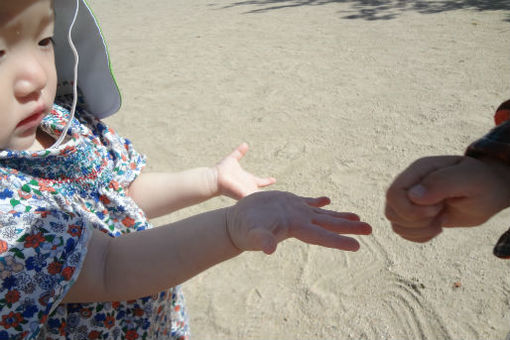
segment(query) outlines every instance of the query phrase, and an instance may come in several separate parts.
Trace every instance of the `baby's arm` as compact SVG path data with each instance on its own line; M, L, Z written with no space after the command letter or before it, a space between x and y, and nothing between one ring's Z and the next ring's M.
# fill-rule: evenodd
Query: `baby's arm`
M188 206L196 204L211 198L217 195L216 186L215 182L216 178L213 168L202 167L175 173L164 173L160 172L148 173L142 173L132 182L128 189L128 194L146 214L148 218L153 218L161 216Z
M150 295L164 290L183 282L213 265L238 255L240 251L233 246L226 232L225 208L199 215L171 224L139 232L127 234L114 238L95 229L90 240L86 257L77 281L66 295L64 302L124 301Z
M327 198L305 198L284 192L260 192L243 198L234 206L205 213L161 227L112 238L103 233L95 231L90 241L86 258L78 279L65 298L65 302L82 302L127 300L150 295L181 283L216 264L236 256L246 250L261 250L269 254L275 250L278 243L292 236L304 242L337 249L355 251L359 249L359 244L355 239L338 234L371 234L371 226L361 221L355 214L335 212L321 208L330 202Z
M206 168L198 168L176 173L143 173L132 182L128 189L128 194L144 211L149 218L161 216L188 206L196 204L218 195L225 195L237 199L241 198L275 182L274 178L259 178L246 171L238 163L248 150L247 144L243 143L214 167Z

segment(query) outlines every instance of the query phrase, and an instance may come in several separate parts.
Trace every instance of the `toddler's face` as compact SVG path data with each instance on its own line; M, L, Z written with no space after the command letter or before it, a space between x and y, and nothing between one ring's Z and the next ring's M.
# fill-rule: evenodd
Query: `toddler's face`
M0 2L0 149L25 150L34 147L36 132L38 126L45 115L50 112L56 92L57 80L52 39L54 26L54 14L51 0L8 0Z

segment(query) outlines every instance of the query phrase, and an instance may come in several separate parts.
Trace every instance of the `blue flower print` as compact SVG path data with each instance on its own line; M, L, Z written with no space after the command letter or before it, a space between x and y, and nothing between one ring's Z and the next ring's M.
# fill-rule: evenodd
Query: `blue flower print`
M6 188L5 190L4 188L4 190L0 192L0 199L12 198L11 197L13 196L13 192L10 190Z
M47 266L46 258L47 256L40 254L36 255L28 258L25 263L28 270L35 270L36 272L40 272L41 270Z

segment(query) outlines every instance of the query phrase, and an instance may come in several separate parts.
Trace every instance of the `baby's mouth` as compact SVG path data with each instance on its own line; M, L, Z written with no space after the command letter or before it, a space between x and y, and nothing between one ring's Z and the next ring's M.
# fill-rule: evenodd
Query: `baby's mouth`
M41 110L34 113L28 117L24 119L17 124L17 127L21 127L31 125L31 123L34 123L40 120L44 114L44 110Z

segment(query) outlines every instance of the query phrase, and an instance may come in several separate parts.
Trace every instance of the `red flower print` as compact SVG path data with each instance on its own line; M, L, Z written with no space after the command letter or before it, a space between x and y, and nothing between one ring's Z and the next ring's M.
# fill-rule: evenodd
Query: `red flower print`
M114 326L115 326L115 319L112 315L108 315L103 322L105 327L109 329Z
M48 272L49 274L54 275L60 273L62 268L62 264L58 262L52 262L48 267Z
M111 202L108 197L107 197L103 195L102 194L99 198L102 203L106 205L110 204Z
M137 168L137 164L134 162L130 164L130 166L131 170L135 170Z
M63 269L62 274L62 275L66 281L69 281L71 278L75 270L75 267L67 267Z
M15 328L24 320L23 316L19 313L10 312L10 313L6 315L2 315L2 320L0 323L5 329L9 329L11 327Z
M33 235L28 235L25 240L24 247L27 248L38 248L41 242L44 242L45 240L41 232L38 233Z
M17 290L11 290L10 292L9 290L5 297L5 299L7 302L8 303L14 303L18 301L20 297L19 291Z
M56 191L56 189L46 184L47 183L40 182L39 184L39 188L41 191L54 192Z
M139 337L137 332L135 331L137 330L130 330L128 331L127 331L125 335L125 339L129 340L133 340L138 338Z
M23 190L18 190L18 195L23 199L28 199L32 197L32 194L24 192Z
M82 231L82 227L77 225L70 225L68 226L68 230L67 232L74 237L78 237L81 236Z
M88 335L88 339L98 339L100 335L100 332L96 331L91 331Z
M144 313L143 309L142 309L138 307L136 308L135 308L133 312L135 314L133 315L139 316L143 316L144 314Z
M8 243L6 241L2 240L0 240L0 254L5 253L8 249Z
M66 334L66 325L67 325L65 321L62 321L59 328L59 333L61 336L65 336Z
M67 146L62 150L60 151L60 155L66 155L71 153L75 151L76 149L76 148L71 146Z
M38 299L38 302L43 306L47 306L48 303L52 295L50 293L46 293Z
M109 187L113 188L116 192L118 190L120 186L118 182L114 180L112 180L109 185Z
M112 302L112 308L114 309L118 309L120 306L120 302L116 301L117 302Z
M80 311L80 315L85 318L88 318L92 316L92 308L82 308Z
M42 218L46 218L48 216L49 212L47 211L37 211L37 210L33 213L40 214Z
M135 222L135 220L129 217L127 217L122 220L122 224L127 227L128 227L128 228L133 226Z

